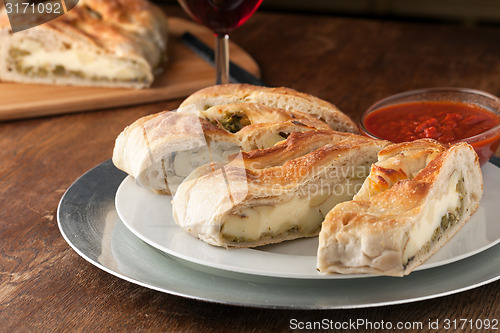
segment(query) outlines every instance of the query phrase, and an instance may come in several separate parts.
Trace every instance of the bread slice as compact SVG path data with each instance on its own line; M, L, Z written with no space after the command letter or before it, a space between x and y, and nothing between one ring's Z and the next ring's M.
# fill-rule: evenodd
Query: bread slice
M319 129L330 129L325 123L307 114L293 111L287 111L250 103L240 103L213 107L195 115L167 111L141 118L129 126L117 137L113 153L113 161L115 166L131 175L143 186L161 194L173 194L176 188L193 169L206 163L224 160L228 155L248 150L267 148L286 138L291 132L301 132Z
M304 237L316 236L319 232L321 224L325 216L337 203L351 199L366 178L370 165L376 161L377 154L388 142L376 140L354 134L331 131L316 130L300 133L294 132L284 141L266 149L240 153L230 157L228 163L213 163L204 165L194 170L179 187L173 199L173 215L176 223L189 233L212 245L224 247L252 247Z
M319 237L318 260L318 270L323 273L336 273L349 274L368 273L381 275L400 276L408 274L438 250L462 227L478 207L482 192L482 176L477 155L470 145L463 143L448 146L429 139L421 139L414 142L390 145L379 153L379 162L372 166L370 174L353 200L338 205L325 217Z
M232 103L243 102L257 103L287 110L295 110L307 113L327 123L333 130L345 132L358 133L358 127L351 119L332 104L311 95L288 88L283 87L275 88L256 86L245 84L227 84L225 85L217 85L202 89L188 97L179 107L179 112L191 112L201 111L216 105L220 105Z
M0 6L0 81L28 83L112 87L144 88L150 86L154 79L154 71L159 69L165 59L167 38L166 18L160 9L145 0L119 0L111 1L89 0L80 0L78 5L63 15L49 22L20 32L12 33L4 4Z

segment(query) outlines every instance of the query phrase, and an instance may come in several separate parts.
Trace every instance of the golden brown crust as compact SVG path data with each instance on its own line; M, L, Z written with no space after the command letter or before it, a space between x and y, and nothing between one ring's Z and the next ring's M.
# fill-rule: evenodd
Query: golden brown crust
M14 34L9 34L4 30L11 30L6 13L0 14L0 31L4 29L2 43L6 45L11 40L20 40L25 36L41 41L49 50L63 46L79 50L83 49L98 55L109 55L118 59L122 58L132 62L139 63L149 69L148 78L136 78L147 82L132 83L122 82L86 82L87 85L106 85L143 87L150 85L153 79L153 71L161 66L164 60L167 40L167 27L166 18L161 10L146 0L116 0L112 1L98 0L80 0L77 6L70 10L65 14L51 21ZM43 83L48 83L47 78L23 76L5 72L3 79L14 81L31 81ZM81 78L76 77L71 80L67 78L55 78L54 82L73 84L83 84ZM9 57L9 49L2 52L2 57ZM0 67L0 71L7 71ZM86 72L83 67L81 72ZM42 37L48 39L42 41Z
M444 144L432 139L420 139L420 140L409 142L405 142L392 144L383 149L379 154L379 160L382 161L399 154L404 154L406 155L413 154L413 156L418 157L414 154L421 154L419 155L434 153L439 153L444 151L449 148L449 144Z
M267 149L257 150L242 153L249 181L254 182L260 187L259 191L267 188L272 189L276 184L288 188L304 182L307 177L314 177L315 172L318 172L338 156L342 156L347 152L351 150L355 150L362 145L370 145L375 144L379 145L382 141L378 141L354 134L330 131L312 131L301 133L293 133L283 142Z
M293 111L287 111L251 103L239 103L213 107L199 113L194 114L166 111L144 117L138 120L126 128L117 138L113 154L114 165L136 178L142 185L162 194L170 194L167 177L169 173L174 173L173 160L177 158L177 152L191 150L192 153L206 150L207 154L212 154L212 160L218 157L219 152L226 154L270 147L279 141L285 140L286 136L294 132L302 132L328 128L326 124L309 115ZM239 130L232 134L224 127L228 121L234 119L234 115L248 120L240 126L233 127ZM144 175L153 173L159 175L152 180ZM195 167L184 166L184 171L188 173ZM201 159L197 166L203 161L209 162L211 159ZM179 182L184 177L173 177Z
M167 31L166 20L160 9L145 0L117 0L113 1L97 0L81 0L77 6L66 14L46 24L48 27L62 32L67 29L72 29L71 37L91 41L97 46L111 53L130 52L137 52L151 63L153 67L159 65L162 55L153 51L165 42Z
M280 242L286 240L317 235L322 219L334 203L350 199L354 194L350 186L354 187L357 181L363 181L367 167L374 162L376 155L388 142L341 132L316 130L302 133L293 133L284 141L270 148L241 153L228 158L229 164L216 163L205 165L194 170L180 186L173 200L174 218L178 224L192 234L212 245L231 247L251 247ZM262 207L278 207L289 204L297 199L310 210L314 216L315 222L305 219L309 224L307 228L302 225L298 215L284 223L291 226L285 231L266 232L256 239L234 240L226 239L221 231L231 216L241 216L245 220L247 209L253 210ZM210 201L218 204L201 208L203 194L210 190ZM304 208L290 207L299 213ZM211 190L219 186L221 190ZM224 177L220 178L222 168ZM356 174L361 168L362 174ZM228 197L228 187L231 191ZM223 180L228 184L227 189Z
M372 165L370 174L362 188L356 196L355 199L369 198L389 188L400 180L411 179L439 154L449 148L449 145L443 144L431 139L422 139L417 141L400 143L390 145L383 149L379 154L379 161Z
M201 110L207 106L218 105L239 102L246 102L257 103L288 110L295 110L307 113L327 123L331 129L338 131L357 133L359 132L357 126L348 116L343 113L334 105L326 101L306 93L300 92L290 88L280 87L275 88L249 85L250 84L226 84L208 87L195 92L182 103L179 108L182 113L184 109L192 109Z
M191 102L190 98L197 98L197 95L208 95L206 96L215 95L226 94L238 96L244 99L255 92L263 92L267 94L286 95L299 97L302 99L326 108L337 109L333 104L309 94L304 93L287 87L264 87L247 84L228 84L226 85L216 85L205 88L193 94L184 101L185 105L189 105Z
M193 113L215 124L220 128L224 128L223 124L224 119L234 115L246 118L249 125L237 130L240 131L249 132L242 135L247 135L254 131L257 124L264 124L284 122L288 122L293 125L301 127L308 127L312 129L330 130L329 125L306 113L290 110L286 110L277 108L255 103L229 103L231 104L217 105L209 108L198 113Z
M423 139L415 142L388 146L380 152L378 163L386 164L381 173L377 165L372 166L372 171L353 201L342 203L335 207L325 218L320 235L320 245L318 251L318 267L322 272L335 273L368 273L399 276L408 274L442 246L468 219L477 208L482 191L481 173L477 156L472 147L464 143L449 146L430 140ZM448 228L442 229L439 238L409 257L406 251L414 230L419 230L419 235L425 227L431 234L435 231L431 217L441 219L441 215L435 216L435 212L442 214L453 214L456 222ZM431 223L423 227L417 223ZM429 209L435 205L440 208Z

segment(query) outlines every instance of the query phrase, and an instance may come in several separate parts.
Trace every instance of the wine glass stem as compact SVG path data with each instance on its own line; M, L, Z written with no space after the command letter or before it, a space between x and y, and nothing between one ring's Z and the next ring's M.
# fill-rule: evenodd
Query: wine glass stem
M228 44L229 36L226 34L216 34L215 60L216 76L216 84L224 84L229 83L229 53Z

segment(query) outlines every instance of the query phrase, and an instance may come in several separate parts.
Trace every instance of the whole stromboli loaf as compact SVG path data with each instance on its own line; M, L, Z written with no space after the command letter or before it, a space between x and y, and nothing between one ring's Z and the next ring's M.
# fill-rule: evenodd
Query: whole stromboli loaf
M179 112L194 112L204 110L215 105L244 102L257 103L282 109L300 111L311 115L325 122L334 130L344 132L358 133L358 127L349 117L342 112L334 105L317 97L288 88L284 87L263 87L244 84L226 84L213 86L202 89L188 97L184 101L179 107Z
M315 130L301 133L295 131L284 141L269 148L236 154L229 157L227 163L210 163L197 168L181 183L172 201L174 220L187 232L212 245L227 247L252 247L304 237L316 236L325 216L337 203L351 199L366 177L371 164L376 161L377 153L389 142L376 140L353 134L330 131Z
M5 6L0 4L0 81L52 84L142 88L150 86L154 79L154 72L160 68L165 59L167 40L167 19L161 10L146 0L80 0L78 5L63 15L53 20L26 30L12 33Z
M402 276L408 274L438 250L466 223L478 207L482 192L482 176L477 155L472 147L466 143L460 143L448 146L429 139L423 139L412 142L390 145L381 151L377 163L372 166L370 174L353 200L339 204L325 217L319 237L318 260L318 271L325 273L339 273L346 274L367 273L383 275Z

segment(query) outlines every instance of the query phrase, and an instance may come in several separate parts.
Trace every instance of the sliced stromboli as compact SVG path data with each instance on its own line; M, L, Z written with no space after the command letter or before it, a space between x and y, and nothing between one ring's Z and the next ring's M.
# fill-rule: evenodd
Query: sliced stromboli
M248 125L275 122L293 121L295 123L313 128L320 129L329 130L330 128L326 123L306 113L293 110L288 110L266 106L261 104L253 103L228 103L230 104L217 105L195 114L232 133L236 133Z
M382 275L401 276L408 274L443 246L466 222L478 207L482 192L482 176L477 156L472 147L464 142L450 146L440 144L430 139L424 139L409 143L394 144L381 151L378 162L372 167L371 172L354 200L337 205L326 217L319 237L318 260L318 268L319 272L348 274L367 273Z
M191 234L212 245L227 247L252 247L317 235L324 217L336 203L351 199L366 177L371 164L376 161L378 152L386 145L386 141L375 140L353 134L330 131L310 131L301 133L291 133L287 139L270 148L241 153L231 157L228 163L213 163L202 166L194 170L179 187L173 199L173 213L176 223Z
M333 130L345 132L358 133L358 128L354 122L334 105L314 96L288 88L282 87L275 88L256 86L245 84L228 84L213 86L202 89L188 97L179 107L179 112L197 112L205 110L213 106L234 103L245 102L256 103L287 110L294 110L303 112L311 115L327 123Z
M167 20L162 11L146 0L119 0L111 1L89 0L80 0L78 5L63 15L47 23L12 34L5 7L0 4L0 80L27 83L143 88L150 86L154 78L154 71L160 69L166 53L167 33Z
M243 151L270 147L286 138L291 132L300 132L328 128L326 124L309 115L298 112L281 110L256 104L243 103L212 108L197 116L190 114L166 111L141 118L129 126L117 137L113 154L113 162L115 166L133 176L141 185L158 193L167 194L173 193L178 185L194 168L209 162L223 160L226 156Z
M427 166L430 162L447 149L447 146L432 140L420 140L416 141L391 145L382 150L378 156L378 162L372 165L370 174L359 191L354 198L369 198L388 189L397 182L404 179L413 179L415 175Z

